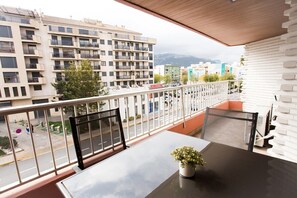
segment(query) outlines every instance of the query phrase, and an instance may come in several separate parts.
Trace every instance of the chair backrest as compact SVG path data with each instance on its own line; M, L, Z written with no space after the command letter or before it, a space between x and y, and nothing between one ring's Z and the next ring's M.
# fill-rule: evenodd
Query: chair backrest
M110 149L114 149L115 147L122 146L123 150L127 148L125 140L124 135L119 108L115 109L82 115L75 117L71 117L69 118L71 126L73 139L78 162L78 166L81 170L85 168L84 160L95 155L103 152Z
M225 110L207 107L204 120L204 124L202 130L201 138L211 141L231 146L240 148L245 149L252 152L254 144L258 114L258 113L245 112L239 111L229 110Z

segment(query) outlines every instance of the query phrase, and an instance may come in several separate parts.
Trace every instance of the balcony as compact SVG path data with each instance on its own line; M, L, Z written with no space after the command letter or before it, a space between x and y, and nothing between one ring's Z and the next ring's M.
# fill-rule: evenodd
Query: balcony
M148 56L136 56L135 55L134 60L144 61L145 59L145 61L148 60Z
M100 59L100 55L98 54L79 54L79 59Z
M139 51L148 51L148 47L135 47L134 50Z
M53 68L54 71L59 71L64 70L70 67L70 65L54 65Z
M95 42L81 41L80 42L80 47L85 48L99 48L99 44Z
M31 85L35 85L46 84L46 79L43 77L30 77L32 78L28 78L28 84Z
M116 70L131 70L131 66L116 66Z
M41 51L40 51L36 49L23 49L24 56L37 57L41 57L42 55Z
M129 40L130 38L130 36L126 34L114 34L113 39L120 40Z
M14 46L1 46L0 49L0 53L15 53L15 49Z
M135 79L139 80L140 79L148 79L149 77L149 75L135 75Z
M116 50L120 50L125 51L130 50L130 46L124 45L115 45L114 48Z
M33 35L21 34L21 36L22 42L33 43L41 43L41 38L39 36Z
M69 59L74 59L75 58L75 54L73 53L53 53L52 56L52 58L61 58L64 59L62 58Z
M140 70L146 70L150 67L146 66L136 66L135 69Z
M74 43L76 42L70 41L56 40L50 40L50 45L57 46L73 47L75 46Z
M117 75L116 78L118 80L130 80L131 78L131 76L125 75Z
M101 70L101 66L99 65L95 65L91 67L93 67L93 70Z
M44 65L39 63L27 63L26 66L26 70L29 71L40 71L44 70Z
M129 56L124 56L116 55L115 58L117 60L129 60L132 58Z

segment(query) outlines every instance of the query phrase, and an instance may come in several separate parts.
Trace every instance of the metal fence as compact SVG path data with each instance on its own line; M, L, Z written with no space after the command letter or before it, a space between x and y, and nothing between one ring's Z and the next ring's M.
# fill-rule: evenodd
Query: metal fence
M72 139L71 128L69 122L69 117L73 115L77 115L115 108L119 107L121 114L126 142L130 141L145 134L149 134L156 131L170 126L178 122L185 121L189 117L196 113L201 111L208 107L227 100L230 92L230 85L228 81L217 82L156 89L143 91L129 92L121 94L111 94L104 96L93 97L31 105L0 109L0 136L7 136L8 144L5 152L9 152L12 154L0 156L0 191L4 191L42 176L51 173L57 174L59 170L76 162L76 158ZM103 139L101 144L107 144Z

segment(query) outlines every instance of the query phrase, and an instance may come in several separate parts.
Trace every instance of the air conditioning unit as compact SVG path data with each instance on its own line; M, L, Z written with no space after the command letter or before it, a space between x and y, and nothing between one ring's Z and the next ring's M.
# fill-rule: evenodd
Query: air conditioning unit
M268 135L270 127L270 125L272 117L272 109L273 111L272 105L271 107L267 107L259 108L260 110L258 116L257 125L256 130L255 141L254 145L257 146L262 147L268 144L268 139L263 138L263 137Z

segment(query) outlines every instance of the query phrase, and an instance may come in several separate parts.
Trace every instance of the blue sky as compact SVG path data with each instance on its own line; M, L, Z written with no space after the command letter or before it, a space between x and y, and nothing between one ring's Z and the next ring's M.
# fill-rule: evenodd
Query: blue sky
M85 0L81 1L59 0L1 0L1 5L16 7L34 10L34 9L47 15L83 20L83 18L87 18L96 19L108 24L115 25L124 25L126 28L143 33L144 36L156 38L158 43L155 47L155 53L173 53L185 55L191 55L202 58L219 59L225 62L231 63L235 61L239 62L240 55L244 52L243 46L233 47L228 47L224 45L198 34L158 18L134 9L121 4L112 0Z

